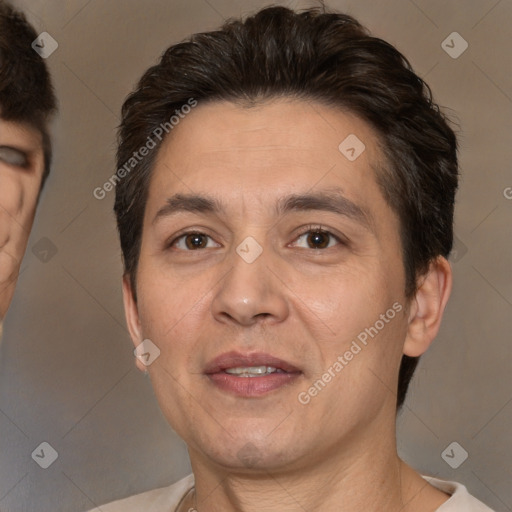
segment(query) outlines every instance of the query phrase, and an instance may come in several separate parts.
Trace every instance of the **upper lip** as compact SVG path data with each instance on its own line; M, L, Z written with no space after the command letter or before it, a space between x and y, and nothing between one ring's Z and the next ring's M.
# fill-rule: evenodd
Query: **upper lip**
M204 372L206 374L211 374L218 373L230 368L268 366L283 370L284 371L290 373L300 372L300 370L292 364L271 355L264 353L257 352L244 354L236 351L231 351L222 354L210 361L206 366Z

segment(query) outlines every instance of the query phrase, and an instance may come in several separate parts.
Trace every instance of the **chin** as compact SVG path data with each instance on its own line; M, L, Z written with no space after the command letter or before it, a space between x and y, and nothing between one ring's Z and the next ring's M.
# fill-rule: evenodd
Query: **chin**
M260 446L250 441L238 444L231 446L228 452L221 453L217 452L205 454L216 464L224 468L229 471L235 471L251 473L263 472L279 470L293 462L284 451L272 449L267 446Z
M297 452L297 448L305 449L300 440L289 433L277 435L273 434L267 435L270 429L263 434L247 428L236 432L224 432L223 436L216 434L210 437L201 432L199 440L185 439L186 444L201 456L209 459L212 463L219 466L228 471L253 472L278 470L291 465L303 455Z

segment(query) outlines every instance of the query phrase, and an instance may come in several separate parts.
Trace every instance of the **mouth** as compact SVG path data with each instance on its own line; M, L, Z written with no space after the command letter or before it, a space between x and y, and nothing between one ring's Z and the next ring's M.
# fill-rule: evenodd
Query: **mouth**
M260 377L265 375L269 375L273 373L287 373L279 368L263 365L263 366L242 367L230 368L223 371L230 375L234 375L238 377Z
M242 397L254 397L264 395L270 392L288 385L302 374L301 370L286 361L264 353L243 354L238 352L228 352L216 358L207 365L204 372L214 386L223 391Z

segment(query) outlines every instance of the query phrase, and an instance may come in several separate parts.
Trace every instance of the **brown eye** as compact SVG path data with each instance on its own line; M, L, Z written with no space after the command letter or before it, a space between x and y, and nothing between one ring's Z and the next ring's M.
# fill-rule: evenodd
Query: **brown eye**
M340 245L341 240L331 232L321 229L315 228L311 228L299 236L295 245L307 249L326 249L336 245Z
M192 250L205 247L207 243L205 235L201 234L190 234L185 237L185 243L187 248Z
M314 232L308 234L307 241L309 246L314 249L321 249L325 248L329 245L330 239L330 234L325 232L318 231Z
M28 159L26 154L22 151L11 147L4 146L0 146L0 161L2 161L9 165L19 167L27 167L28 163Z
M191 251L199 249L209 248L216 247L220 246L212 240L210 236L200 232L189 232L181 235L176 238L170 245L170 246L180 250L187 251Z

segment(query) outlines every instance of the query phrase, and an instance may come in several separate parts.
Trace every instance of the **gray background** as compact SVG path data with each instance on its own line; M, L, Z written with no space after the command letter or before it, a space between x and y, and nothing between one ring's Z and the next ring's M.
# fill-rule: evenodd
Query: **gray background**
M173 482L190 471L185 447L160 414L148 380L135 369L131 343L125 328L120 289L121 264L112 208L113 192L100 202L91 193L114 173L115 130L122 101L141 74L167 47L194 32L215 29L226 17L237 16L267 5L265 1L203 0L152 1L127 0L21 0L15 3L26 11L39 32L47 31L59 42L59 49L47 59L54 76L62 112L54 126L56 153L54 168L40 206L14 301L7 319L0 359L0 511L84 511L100 503ZM376 34L397 46L411 61L416 71L429 82L440 105L450 107L461 128L461 165L463 174L456 215L457 251L453 258L455 286L439 338L421 363L399 422L399 452L419 471L463 482L472 493L500 512L512 510L511 440L512 390L511 382L512 282L510 269L512 204L511 148L512 76L510 63L512 7L510 0L450 1L428 0L338 0L327 5L356 16ZM45 471L32 460L31 453L44 440L58 452L58 459ZM470 455L458 469L453 469L440 457L444 449L456 440ZM442 41L455 30L470 44L461 56L453 60L441 47ZM313 2L279 2L292 7L307 7Z

